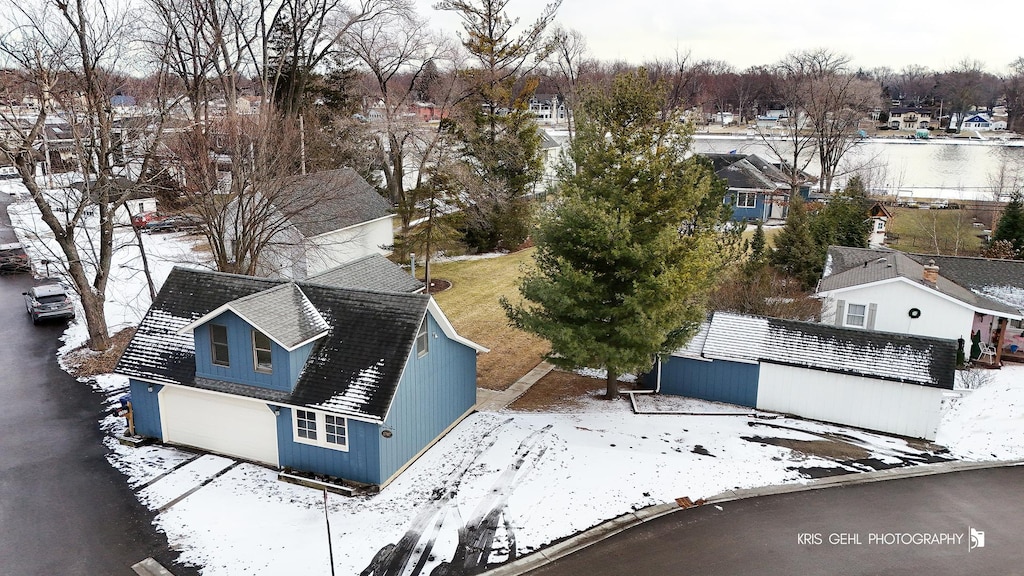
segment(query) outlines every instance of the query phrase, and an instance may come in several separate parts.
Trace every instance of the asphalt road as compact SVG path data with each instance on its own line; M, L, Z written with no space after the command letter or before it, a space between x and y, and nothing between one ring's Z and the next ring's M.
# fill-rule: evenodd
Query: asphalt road
M0 276L0 453L0 576L67 575L134 575L130 565L152 556L179 576L197 572L171 564L176 554L168 550L166 538L152 527L152 513L138 503L122 475L107 463L98 421L103 412L102 397L60 370L56 363L55 353L66 324L62 322L33 325L24 307L21 293L34 283L30 275ZM6 193L0 200L0 242L14 241L6 211Z
M663 516L529 573L533 576L620 576L629 574L685 576L690 574L706 576L913 575L947 576L978 575L1024 575L1024 466L1017 466L920 477L750 499L690 509ZM970 550L970 528L984 532L984 546Z

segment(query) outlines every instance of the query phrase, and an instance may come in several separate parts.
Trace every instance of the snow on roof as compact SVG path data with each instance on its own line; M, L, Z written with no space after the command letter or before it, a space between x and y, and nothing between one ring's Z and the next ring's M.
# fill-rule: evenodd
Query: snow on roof
M294 406L319 407L352 416L381 422L387 414L420 325L432 300L424 294L385 293L254 278L235 275L174 268L119 362L116 373L149 381L213 390ZM304 311L315 310L320 319L308 319L315 325L321 321L330 329L315 344L291 392L196 377L194 340L189 326L230 304L266 303L268 293L273 301L293 304L300 293L310 307L300 306ZM263 310L255 309L249 314L265 320ZM273 321L275 327L292 326L291 320L283 324ZM297 309L289 304L288 311L297 313Z
M717 312L712 318L702 352L702 357L748 363L766 362L924 385L952 389L954 379L956 346L953 341L897 334L842 328L821 324Z
M292 282L240 298L226 305L287 350L291 351L309 341L323 335L329 330L330 326L297 285Z

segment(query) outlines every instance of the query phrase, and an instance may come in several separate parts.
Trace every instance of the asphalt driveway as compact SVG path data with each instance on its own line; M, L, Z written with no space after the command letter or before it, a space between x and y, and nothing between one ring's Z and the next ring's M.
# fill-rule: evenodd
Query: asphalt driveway
M132 575L131 566L151 555L179 576L198 573L172 564L175 553L168 549L166 538L152 527L152 513L139 504L122 475L107 463L98 422L103 412L102 397L64 373L57 365L55 354L66 323L60 322L33 325L25 309L21 293L34 283L29 274L0 276L0 324L3 328L0 346L0 574L14 576L51 574L74 575ZM0 198L0 242L15 241L5 209L10 200L3 194Z

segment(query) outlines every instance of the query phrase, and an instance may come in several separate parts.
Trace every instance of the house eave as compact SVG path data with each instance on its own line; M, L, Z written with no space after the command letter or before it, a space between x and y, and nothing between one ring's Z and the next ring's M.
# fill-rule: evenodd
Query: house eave
M312 405L298 405L279 401L227 393L172 381L162 381L133 375L121 374L131 379L149 384L192 390L217 396L225 397L292 409L305 410L314 410L341 415L349 419L380 425L384 420L364 415L354 414L349 412Z
M221 306L178 330L177 334L185 335L227 311L231 311L249 325L258 329L274 342L290 353L291 352L301 347L319 339L325 336L329 333L330 329L326 329L307 339L296 344L290 345L283 343L267 331L262 329L258 323L253 321L235 308L234 309L230 302Z
M816 292L813 296L817 298L831 297L836 294L841 294L863 288L868 288L896 282L901 282L927 292L979 314L996 316L1014 320L1023 320L1024 316L1004 311L997 311L973 305L960 299L909 279L903 276L899 276L892 278L823 291Z
M392 220L398 215L394 214L389 214L384 216L349 225L344 227L308 237L307 240L312 241L330 236L337 233L346 231L357 228L388 219Z

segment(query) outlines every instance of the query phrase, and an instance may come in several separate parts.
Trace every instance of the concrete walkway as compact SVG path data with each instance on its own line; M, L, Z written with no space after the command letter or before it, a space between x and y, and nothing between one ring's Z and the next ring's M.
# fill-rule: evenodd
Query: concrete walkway
M555 366L545 361L543 361L504 391L497 391L480 388L476 389L478 399L476 410L486 412L500 411L509 405L521 396L540 379L553 370Z

